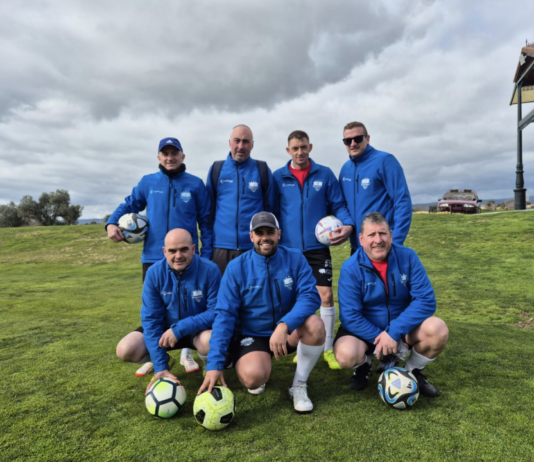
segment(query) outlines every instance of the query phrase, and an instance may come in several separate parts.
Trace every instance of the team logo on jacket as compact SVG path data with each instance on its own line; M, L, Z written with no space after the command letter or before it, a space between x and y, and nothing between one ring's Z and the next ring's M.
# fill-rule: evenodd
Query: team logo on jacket
M233 183L233 180L229 179L221 179L220 182L221 184L228 183Z
M243 338L240 343L241 343L241 346L249 346L253 344L254 342L254 338L250 337L245 337L247 338Z
M314 181L313 184L313 188L317 191L318 191L322 188L323 184L323 182L321 181Z
M165 292L167 291L162 291L161 294L163 296L171 295L172 293L171 291Z
M362 178L361 186L365 189L367 189L370 185L370 179L368 178L364 178L363 180Z
M350 178L344 177L342 179L343 182L348 181L350 182L352 180Z
M292 280L291 276L287 276L284 280L284 285L286 288L291 290L292 288L293 282L293 278Z
M295 185L296 184L288 183L284 183L281 185L285 188L286 187L294 187Z
M202 300L203 296L202 291L200 290L194 290L192 296L193 294L193 298L196 302L200 302Z
M400 280L402 284L406 286L407 281L408 283L408 278L406 274L401 274Z
M183 191L181 194L181 199L186 203L187 203L191 200L192 196L190 191Z
M155 190L150 190L150 194L157 194L155 193L163 194L163 191Z
M259 186L259 183L256 181L253 181L249 182L249 188L253 193L256 192Z

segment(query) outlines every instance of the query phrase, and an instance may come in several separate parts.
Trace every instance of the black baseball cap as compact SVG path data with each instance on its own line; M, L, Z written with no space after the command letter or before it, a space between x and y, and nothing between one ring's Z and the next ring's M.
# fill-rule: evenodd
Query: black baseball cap
M258 228L263 227L268 227L272 228L279 229L279 224L276 218L273 214L268 212L263 211L255 214L252 218L250 225L250 230L251 232Z

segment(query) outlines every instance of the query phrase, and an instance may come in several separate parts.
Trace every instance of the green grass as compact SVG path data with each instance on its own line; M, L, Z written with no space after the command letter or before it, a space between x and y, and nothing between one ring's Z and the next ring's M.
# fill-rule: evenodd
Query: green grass
M203 380L201 374L184 374L179 366L175 368L189 395L184 409L176 418L165 421L152 418L144 408L144 390L149 380L134 377L135 365L121 363L115 356L115 347L120 338L139 325L141 283L140 246L116 245L107 239L101 225L0 230L0 368L2 374L0 434L0 460L16 461L119 461L294 460L517 461L534 460L534 450L530 440L533 433L534 353L533 331L522 327L534 324L534 243L530 213L470 217L451 215L416 215L406 244L418 251L436 290L439 316L447 321L451 333L448 348L426 371L443 395L433 400L422 397L411 411L396 411L385 406L378 397L375 375L368 389L357 394L348 388L349 371L332 372L321 359L310 378L309 391L316 409L310 416L295 415L286 391L295 369L289 357L275 364L265 395L251 397L237 381L234 370L225 376L237 399L237 418L225 431L209 433L197 425L192 415L193 396ZM350 249L346 247L334 250L335 280Z

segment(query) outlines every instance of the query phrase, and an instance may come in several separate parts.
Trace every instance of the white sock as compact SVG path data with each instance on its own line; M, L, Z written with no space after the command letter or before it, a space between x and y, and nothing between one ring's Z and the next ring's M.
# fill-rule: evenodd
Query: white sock
M324 349L325 352L333 349L334 332L336 319L336 310L335 306L330 308L321 306L320 310L320 314L325 326L326 334Z
M306 345L299 341L297 348L298 361L292 386L299 385L304 385L305 387L308 378L324 349L324 345L314 346Z
M182 358L183 360L186 355L191 353L191 349L187 348L183 348L181 351L181 360Z
M417 369L422 370L427 364L431 362L436 358L430 359L420 354L413 348L412 349L410 356L406 363L405 367L408 371L412 371L413 369Z
M351 369L355 370L359 367L367 363L368 363L372 365L372 357L368 355L365 355L365 359L364 360L361 364L356 365Z

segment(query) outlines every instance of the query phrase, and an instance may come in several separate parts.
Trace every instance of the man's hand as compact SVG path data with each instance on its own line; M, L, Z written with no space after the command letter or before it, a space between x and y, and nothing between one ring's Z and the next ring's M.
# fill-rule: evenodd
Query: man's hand
M154 382L164 377L167 377L175 380L179 380L172 374L171 374L169 370L164 370L155 374L155 375L153 379L148 385L146 389L145 394L146 395L152 386Z
M397 347L398 343L390 337L388 333L384 331L376 337L373 343L376 345L375 353L377 358L379 359L383 356L385 356L393 353L397 353Z
M172 330L173 329L168 329L161 337L159 341L159 346L163 348L174 348L178 341L177 337L175 335Z
M353 226L349 225L347 226L343 226L331 232L330 236L331 244L335 246L343 243L349 238L353 231Z
M280 357L288 355L287 348L287 342L289 327L283 322L278 324L278 325L273 333L270 338L269 345L271 350L274 354L277 361Z
M197 395L199 395L205 391L211 392L214 386L216 386L218 381L224 386L227 387L225 380L224 381L223 371L215 370L206 371L206 375L204 380L198 391Z
M107 229L108 238L112 240L116 243L118 243L124 240L124 236L122 232L119 227L113 224L109 224L106 229Z

